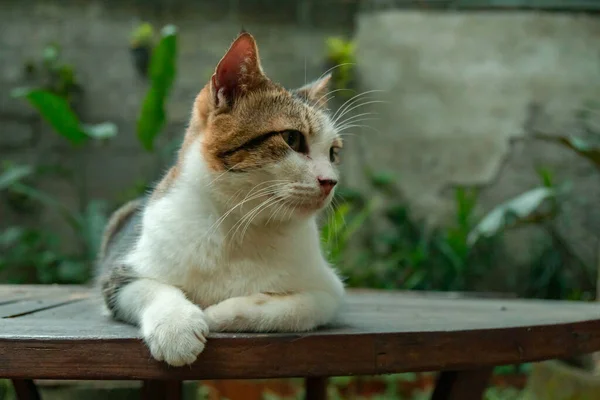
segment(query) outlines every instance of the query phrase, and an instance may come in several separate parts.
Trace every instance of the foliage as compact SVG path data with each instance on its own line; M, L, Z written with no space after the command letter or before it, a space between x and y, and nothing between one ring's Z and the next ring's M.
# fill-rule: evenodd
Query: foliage
M530 272L525 282L508 278L502 285L517 294L529 297L581 299L590 296L590 287L584 282L591 282L588 268L576 259L554 229L552 222L560 210L561 195L567 190L565 185L555 186L552 174L546 170L539 170L541 186L500 204L481 219L476 219L478 192L474 189L456 187L454 222L444 227L430 228L423 222L415 219L408 207L390 179L380 179L387 174L370 174L373 187L371 200L355 196L342 202L323 227L322 238L331 260L347 278L348 286L391 289L462 291L478 290L482 278L505 260L504 233L508 230L527 225L535 225L545 230L549 239L547 243L531 243L531 248L538 253L531 265L524 267ZM360 226L362 235L356 235L356 226ZM566 268L569 263L576 263L576 268Z
M377 199L373 198L364 208L353 212L351 203L344 203L334 209L327 224L324 225L321 230L321 241L323 245L325 254L327 254L329 261L335 265L340 263L343 252L347 247L352 238L373 212L376 206Z
M527 221L535 217L535 214L545 200L556 197L557 193L555 189L550 187L540 187L524 193L498 206L485 216L473 230L469 233L468 242L470 245L474 244L479 238L492 236L498 233L497 232L521 221Z
M407 206L403 203L384 201L375 196L367 202L362 199L354 199L351 205L344 203L336 209L334 215L323 228L323 240L332 232L337 234L325 244L325 248L330 249L329 254L333 254L332 260L348 278L347 283L351 286L363 286L390 289L451 290L465 290L471 286L472 276L476 276L482 267L480 253L471 250L467 242L467 238L473 226L473 213L476 203L476 191L459 188L456 192L457 213L455 223L444 230L429 230L424 223L414 221ZM370 230L365 225L370 216L385 220L386 229L373 229L359 239L362 243L356 246L362 250L350 257L345 256L349 249L349 244L359 225L364 232ZM402 198L390 181L380 179L381 174L372 174L371 180L374 187L380 187L380 194L395 199ZM342 217L347 218L350 222L340 229ZM352 208L358 210L351 213Z
M163 28L161 40L153 51L150 62L150 79L151 83L144 100L138 117L137 132L138 138L146 150L152 151L155 138L163 127L166 121L165 103L176 75L177 35L176 28L170 25Z
M16 165L6 164L0 174L0 194L16 212L30 214L48 210L61 215L73 234L75 244L61 242L55 233L38 227L10 226L0 232L0 268L3 278L13 282L66 283L81 283L89 279L93 263L101 242L102 234L108 213L108 201L87 198L85 168L68 169L58 165ZM117 135L116 125L110 122L92 125L83 123L73 107L70 85L75 85L75 73L71 67L58 61L58 46L48 46L45 51L44 65L52 71L54 75L72 79L57 83L53 81L39 87L15 89L12 93L14 97L28 102L53 129L53 131L70 143L75 154L83 161L90 142L107 142ZM152 149L153 141L165 123L164 103L175 76L176 32L174 27L168 26L163 29L161 41L153 53L151 73L151 85L139 115L139 142L147 149ZM49 176L66 181L78 195L78 206L75 211L67 207L49 193L39 189L39 183ZM134 197L143 193L147 188L147 182L139 181L125 196ZM142 27L138 33L137 40L148 39L148 27ZM29 70L36 70L32 65ZM160 153L160 157L168 155Z
M61 243L58 237L54 233L38 228L30 228L23 226L11 226L0 232L0 272L6 272L9 281L23 283L32 281L42 283L83 283L89 278L91 265L100 246L101 234L106 221L106 211L104 202L96 200L89 202L84 210L80 213L70 210L49 194L39 190L23 181L24 177L33 175L35 171L31 166L9 165L0 176L0 181L8 183L0 187L0 191L12 191L20 194L42 206L51 208L61 214L80 242L81 251L71 254L65 254L61 249ZM28 175L15 173L28 170Z
M335 89L347 89L351 84L354 78L355 60L355 52L356 46L354 42L340 37L331 37L326 40L326 47L327 61L333 73L333 85Z
M35 108L43 119L51 125L54 131L66 139L73 145L79 145L91 138L96 139L107 139L116 136L116 126L111 123L104 123L97 125L84 125L73 111L66 99L49 91L42 89L29 89L19 88L12 92L13 97L27 100L31 106Z
M41 62L36 63L32 61L25 64L25 71L28 78L32 78L38 81L38 86L42 89L63 98L72 106L82 91L82 87L77 79L75 71L72 65L62 62L61 57L61 49L57 44L51 43L46 46L43 50Z

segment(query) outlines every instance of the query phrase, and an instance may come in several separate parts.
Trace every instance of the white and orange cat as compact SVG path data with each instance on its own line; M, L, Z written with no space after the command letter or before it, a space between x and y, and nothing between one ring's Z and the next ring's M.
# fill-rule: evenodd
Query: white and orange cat
M99 257L99 280L107 307L115 318L137 325L153 356L174 366L193 363L204 348L209 331L291 332L311 330L332 320L342 301L344 286L321 252L316 216L331 200L339 176L335 167L342 142L325 107L329 76L290 92L270 80L262 71L256 42L250 34L242 32L218 64L212 77L196 98L189 123L177 161L148 198L125 205L111 217Z

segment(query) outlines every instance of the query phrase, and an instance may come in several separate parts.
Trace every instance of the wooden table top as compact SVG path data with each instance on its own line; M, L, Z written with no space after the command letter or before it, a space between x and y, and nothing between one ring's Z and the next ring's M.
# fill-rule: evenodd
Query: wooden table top
M101 299L95 291L81 286L22 286L0 285L0 378L94 379L202 379L325 376L467 369L564 357L600 350L600 305L592 303L463 298L446 294L368 291L364 290L350 291L338 321L330 327L303 334L210 334L206 349L193 366L174 368L153 360L134 327L112 321L101 313Z

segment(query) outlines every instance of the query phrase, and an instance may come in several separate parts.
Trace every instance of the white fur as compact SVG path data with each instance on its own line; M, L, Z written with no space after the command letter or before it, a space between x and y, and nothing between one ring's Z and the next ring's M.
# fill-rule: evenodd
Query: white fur
M240 174L232 173L216 174L210 171L203 159L200 147L203 136L199 136L184 156L181 174L171 188L161 197L150 201L144 212L142 233L136 247L124 261L144 278L124 287L117 297L117 305L129 321L140 325L143 337L155 358L176 366L192 363L203 349L209 329L213 331L306 331L328 322L334 317L344 293L343 284L321 254L316 215L316 210L298 210L295 206L321 207L329 203L330 196L318 205L320 193L317 178L337 179L337 173L329 161L329 149L336 134L329 120L323 115L323 130L315 137L310 139L310 158L293 152L283 161L255 172ZM284 199L252 215L252 210L268 198L264 196L254 199L252 194L269 188ZM244 217L249 215L255 217L246 225Z

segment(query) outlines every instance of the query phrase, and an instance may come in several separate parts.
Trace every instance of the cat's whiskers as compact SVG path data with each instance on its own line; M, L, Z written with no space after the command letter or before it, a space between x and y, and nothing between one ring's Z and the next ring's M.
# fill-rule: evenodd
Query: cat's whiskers
M347 129L358 127L363 128L369 129L373 131L378 134L384 134L379 130L369 125L356 124L358 125L353 125L345 127L343 130L337 132L342 136L347 135L349 134L347 133L343 134L342 132Z
M296 207L302 203L298 201L294 203L292 207L290 213L290 217L288 218L292 218L291 217L296 210L298 208Z
M366 119L354 121L353 123L349 123L342 126L338 128L337 129L338 132L342 132L347 129L357 127L363 127L366 125L360 124L357 123L361 122L370 121L379 120L375 118L370 118L372 119Z
M247 221L241 233L240 242L242 242L249 227L256 218L264 211L270 207L275 206L280 202L283 202L283 198L278 198L276 197L271 202L267 204L263 207L256 211L252 217Z
M277 213L284 208L286 204L285 201L282 201L280 205L276 208L272 214L267 220L266 225L268 225L271 220L277 215ZM282 198L282 200L286 200L284 199Z
M211 187L215 182L221 178L227 173L241 164L241 162L239 163L237 163L220 174L205 186L208 188Z
M355 115L351 116L347 118L342 121L336 123L335 126L338 127L342 126L347 123L355 122L358 120L363 120L367 119L367 116L372 115L377 115L380 113L374 112L364 112L366 113L362 113Z
M325 98L324 103L326 103L336 97L332 94L341 91L353 91L352 89L342 88L339 89L336 89L328 92L323 95L319 98L311 103L313 106L317 105Z
M241 193L243 192L244 188L241 188L233 194L227 201L225 204L226 209L227 208L229 207L231 203L235 203L235 202Z
M332 67L327 70L322 74L321 74L317 80L319 80L329 73L337 68L347 65L356 65L356 63L341 63Z
M336 117L333 122L334 125L338 123L338 122L343 116L356 109L362 107L372 104L388 103L386 101L382 100L371 100L369 101L362 102L354 105L345 110Z
M263 210L273 203L276 203L282 199L276 197L272 197L265 200L255 207L234 225L238 227L235 230L232 235L232 241L235 237L237 232L241 229L242 236L240 238L239 242L243 241L243 235L251 223L260 213Z
M232 226L224 236L224 238L227 238L231 232L235 229L231 238L233 243L233 239L235 236L235 234L241 225L248 217L253 211L259 208L269 201L273 200L273 198L268 198L256 206L249 212L245 214L237 221Z
M216 231L219 227L225 220L236 208L240 207L246 203L253 200L257 199L263 196L271 194L275 194L280 185L283 186L289 182L287 180L282 183L278 183L262 189L250 197L246 196L241 202L237 203L227 211L220 217L209 227L208 232L209 233ZM253 187L251 192L259 186L273 181L266 181Z
M358 102L363 99L361 98L363 97L376 92L383 92L383 90L369 90L371 91L366 91L358 94L345 101L340 107L333 115L331 118L335 121L338 118L340 114L344 113L347 108L351 107L354 103Z
M246 198L251 195L256 194L277 186L284 186L285 184L292 183L290 180L270 180L258 184L253 187L248 193L246 197ZM263 185L267 184L269 183L273 183L273 184L259 190L255 193L253 192L258 188Z

